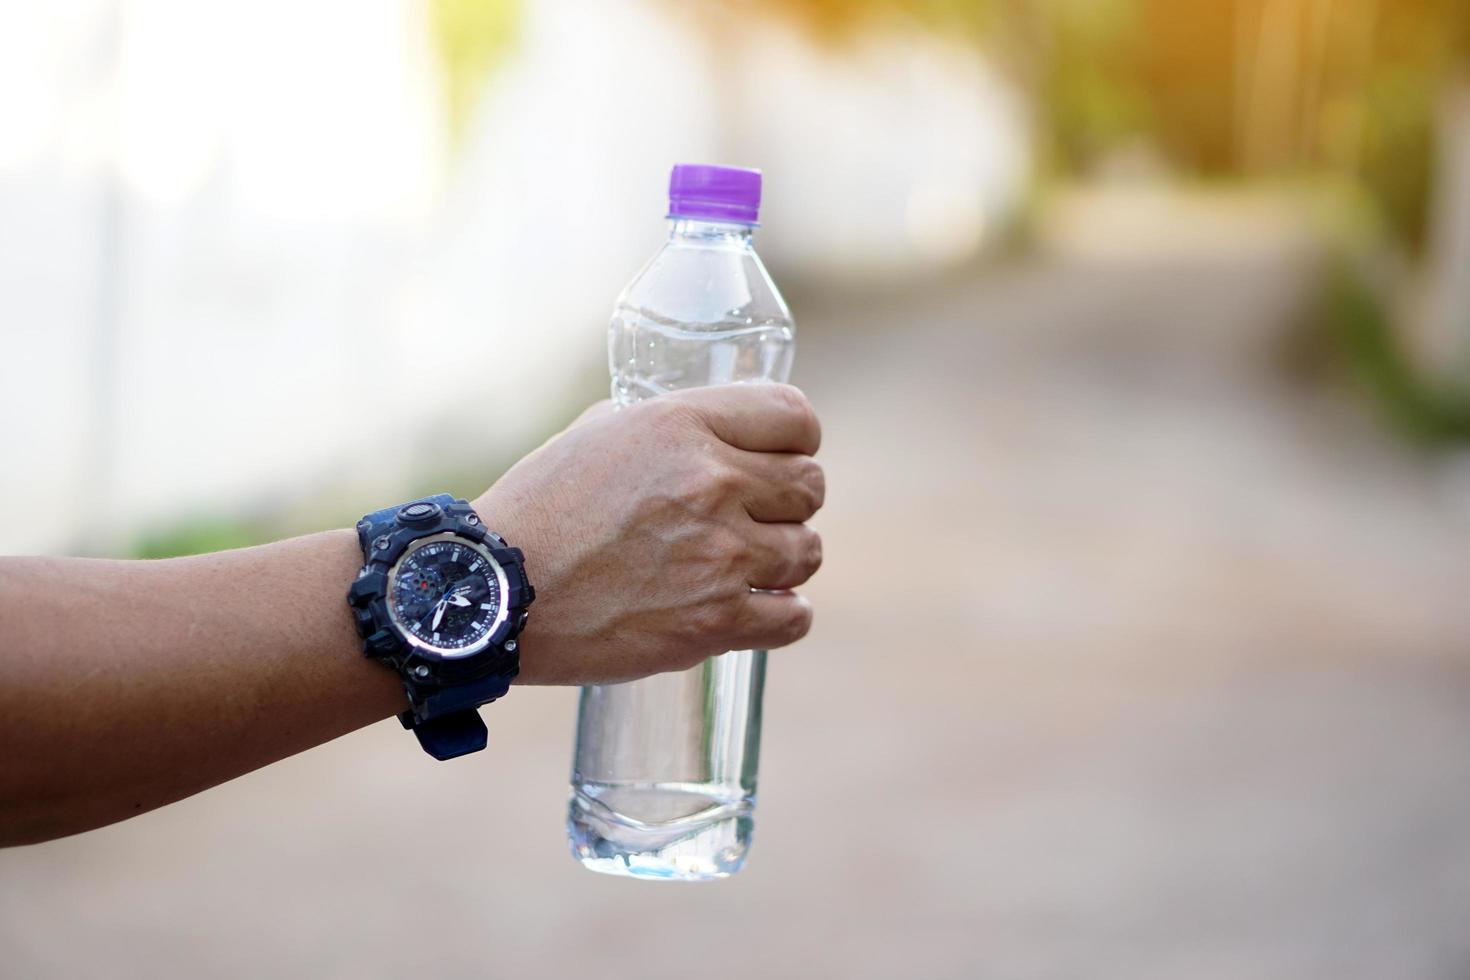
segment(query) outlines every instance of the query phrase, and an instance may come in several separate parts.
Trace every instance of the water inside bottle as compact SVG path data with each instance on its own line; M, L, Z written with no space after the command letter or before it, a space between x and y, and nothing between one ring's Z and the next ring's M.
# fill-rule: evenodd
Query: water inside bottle
M586 687L582 691L568 822L570 848L585 867L600 872L657 880L706 880L726 877L741 869L751 846L766 652L746 650L721 654L690 670L653 676L624 684ZM618 298L608 333L613 398L621 406L682 389L734 383L786 381L794 358L794 329L788 308L751 247L749 224L676 218L669 241Z
M570 843L576 856L591 870L635 877L694 880L725 877L741 869L750 844L761 725L760 698L766 662L765 651L736 651L717 656L690 670L656 676L629 683L583 688L579 721L578 748L569 818Z
M614 366L613 397L622 405L683 388L747 381L787 378L794 353L794 332L789 323L754 323L751 318L736 318L695 331L646 311L621 306L615 313L612 325L611 362Z

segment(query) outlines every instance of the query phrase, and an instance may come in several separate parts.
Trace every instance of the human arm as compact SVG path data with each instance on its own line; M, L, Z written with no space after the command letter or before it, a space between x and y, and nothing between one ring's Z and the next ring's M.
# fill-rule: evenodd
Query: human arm
M70 834L152 809L396 713L406 706L403 688L393 673L364 658L344 597L362 559L352 530L335 530L237 551L151 562L48 558L0 558L0 844L26 843ZM803 523L823 501L822 473L810 457L820 440L815 417L795 389L764 385L685 392L612 413L598 408L526 458L473 503L484 522L523 550L539 597L521 643L522 683L582 683L621 680L690 665L723 649L786 644L806 633L810 608L794 593L751 593L751 587L783 590L804 583L820 562L820 541Z

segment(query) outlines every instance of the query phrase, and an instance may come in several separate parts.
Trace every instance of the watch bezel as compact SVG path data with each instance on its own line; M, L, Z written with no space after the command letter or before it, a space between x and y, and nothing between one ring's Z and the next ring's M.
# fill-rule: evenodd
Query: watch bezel
M496 559L487 545L454 531L444 531L410 541L393 563L387 573L383 600L389 623L412 652L438 661L462 661L486 650L510 616L510 582L504 566ZM471 645L460 648L444 648L423 640L406 627L399 617L394 602L400 567L416 551L431 544L442 541L453 541L474 551L487 561L494 570L500 599L496 616L482 637Z

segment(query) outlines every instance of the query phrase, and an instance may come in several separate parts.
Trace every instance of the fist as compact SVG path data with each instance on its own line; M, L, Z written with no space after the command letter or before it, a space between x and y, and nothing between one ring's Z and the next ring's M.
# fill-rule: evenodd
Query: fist
M664 671L685 669L726 650L779 648L805 636L813 619L809 603L792 590L814 575L822 560L821 538L805 524L823 504L824 474L813 457L820 443L819 421L802 392L785 384L744 384L683 390L614 411L607 402L592 407L574 424L522 460L474 503L483 519L523 551L537 597L521 646L521 683L548 684L616 683Z

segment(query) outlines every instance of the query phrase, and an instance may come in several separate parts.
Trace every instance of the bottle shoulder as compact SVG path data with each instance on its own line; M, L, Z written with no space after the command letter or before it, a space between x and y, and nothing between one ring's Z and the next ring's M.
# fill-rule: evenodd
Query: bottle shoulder
M753 247L692 245L671 241L657 252L627 286L617 300L617 307L672 324L725 324L737 322L792 326L791 311Z

